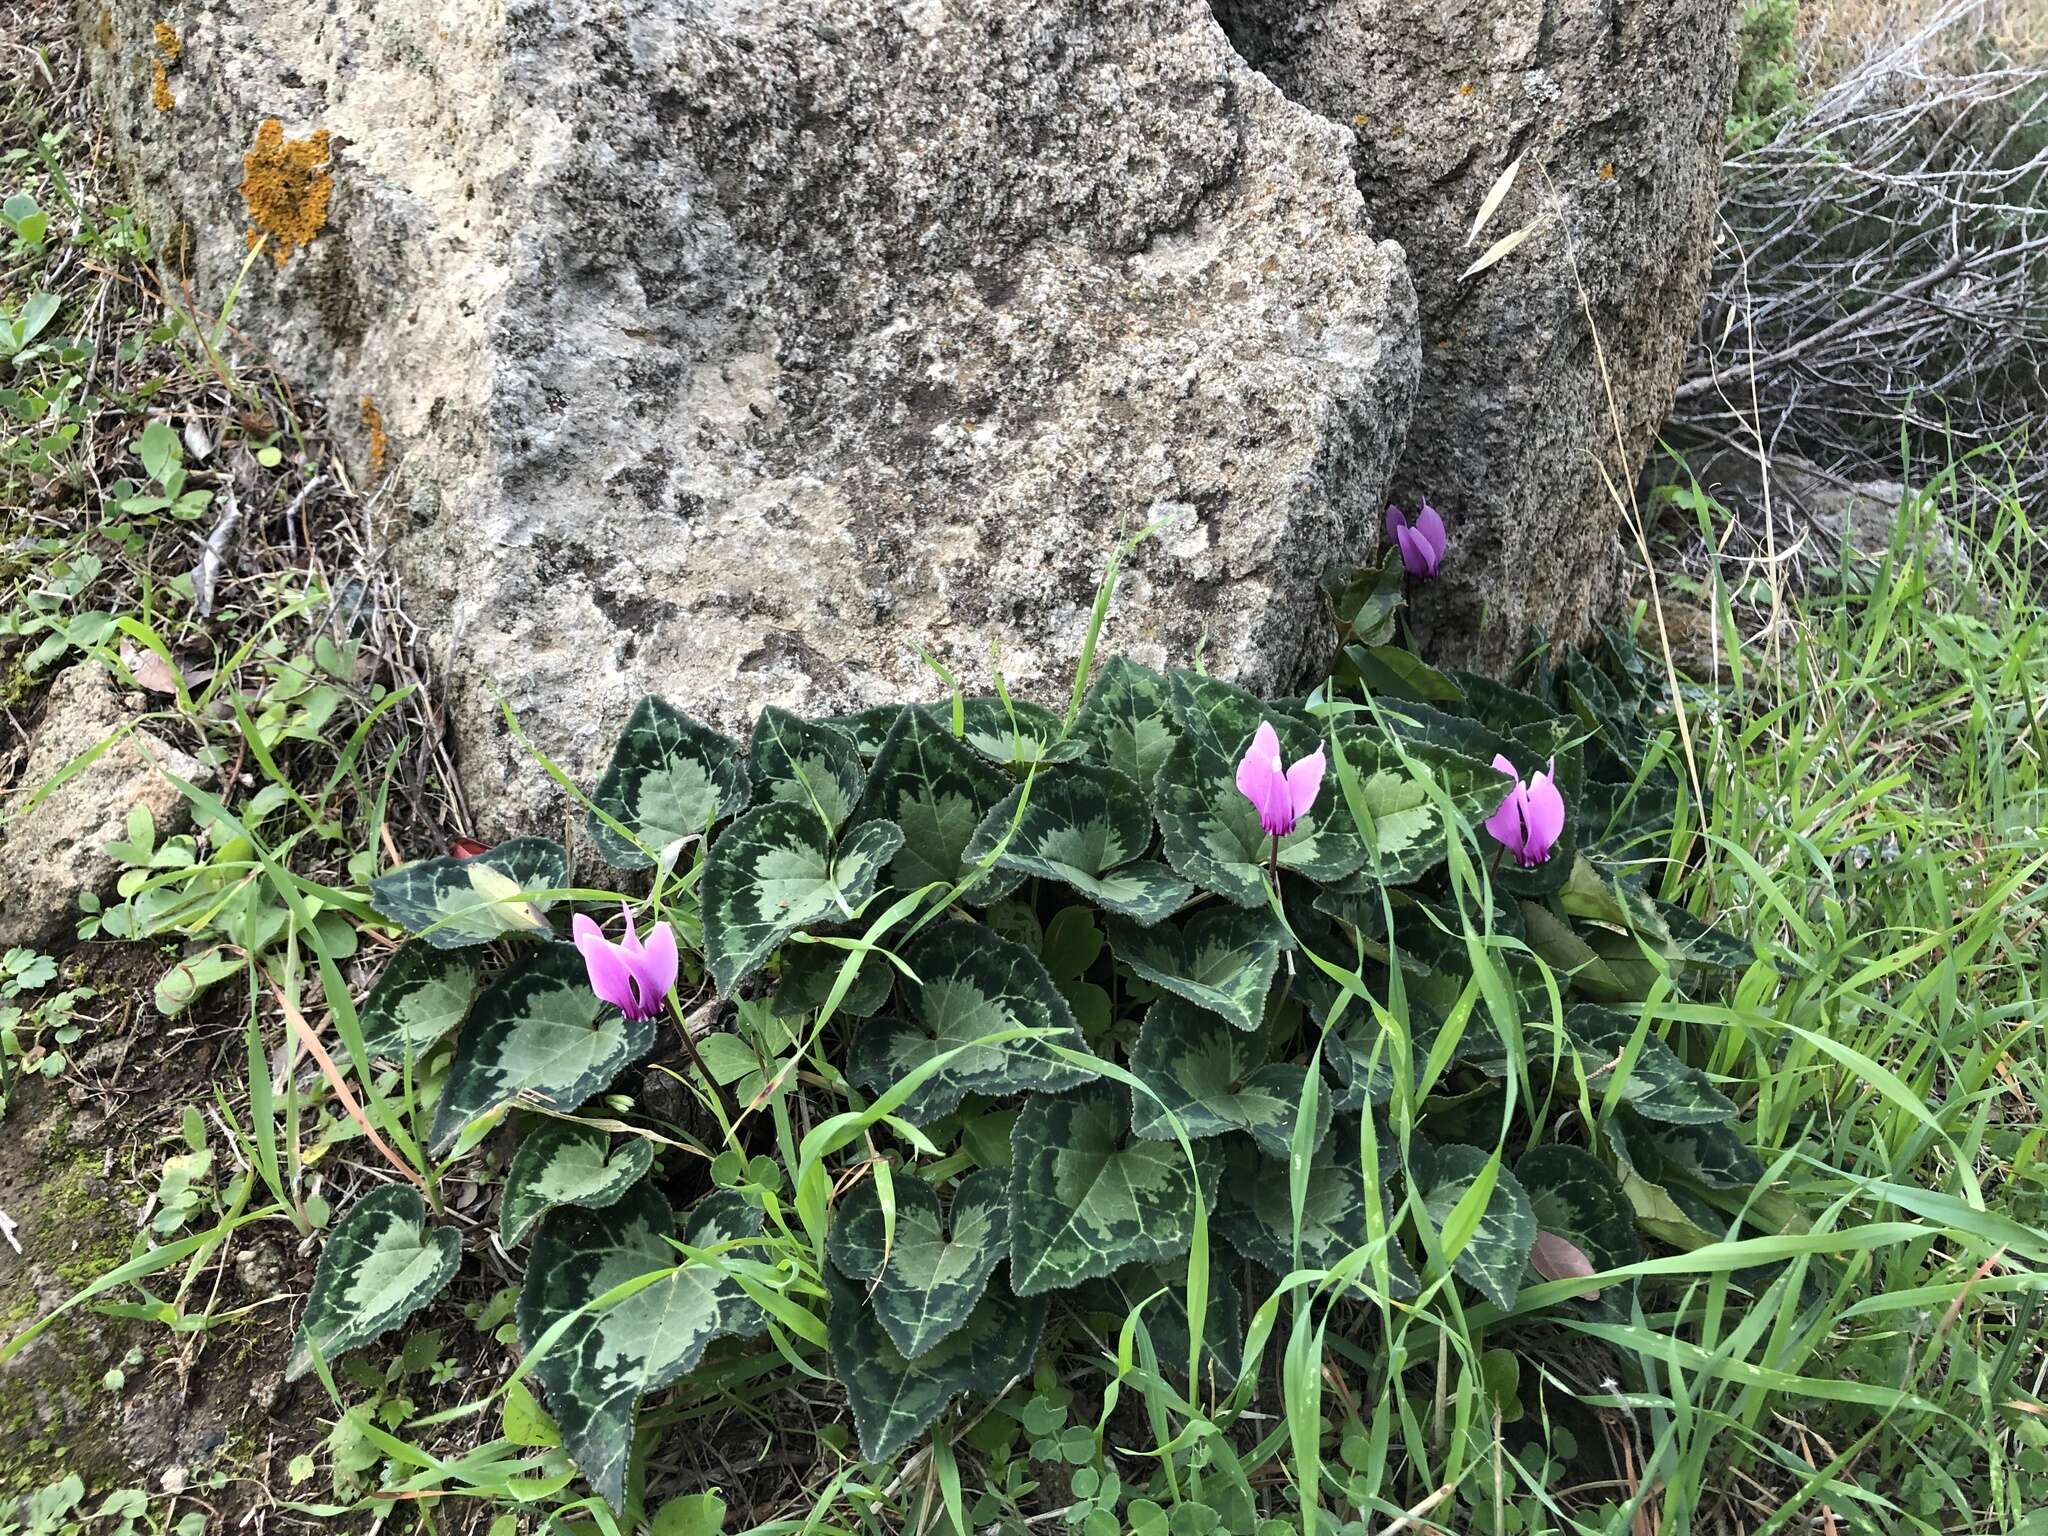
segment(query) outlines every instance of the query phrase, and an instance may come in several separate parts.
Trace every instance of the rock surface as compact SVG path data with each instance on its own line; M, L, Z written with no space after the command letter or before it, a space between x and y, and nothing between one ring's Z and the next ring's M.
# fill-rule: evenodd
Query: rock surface
M1442 580L1422 597L1420 626L1434 654L1495 669L1512 662L1539 628L1554 640L1574 641L1611 603L1624 520L1609 487L1626 495L1668 411L1699 312L1719 186L1723 125L1733 79L1732 0L1440 0L1216 0L1215 9L1240 50L1294 99L1356 129L1352 152L1370 220L1404 247L1421 303L1424 365L1415 419L1395 480L1395 498L1410 509L1427 497L1445 514L1452 538ZM1522 164L1511 193L1473 244L1466 239L1491 186L1518 156ZM1460 276L1490 243L1534 222L1537 229L1503 261L1468 279Z
M112 679L93 663L78 663L53 679L14 801L5 807L5 834L0 839L0 946L42 947L68 934L78 915L77 897L84 892L109 896L121 867L103 848L126 835L127 814L137 805L149 809L160 836L180 832L190 823L190 808L163 770L193 782L207 782L210 771L143 729L128 730L133 718ZM103 752L37 802L34 795L72 761L113 738Z
M1397 248L1375 238L1353 178L1350 130L1291 102L1239 57L1202 0L785 0L403 6L392 0L229 0L185 13L162 109L155 6L85 0L94 64L146 214L203 306L216 307L243 265L246 233L266 235L235 318L314 391L362 406L405 459L393 540L412 604L459 648L454 715L465 777L491 831L538 818L559 799L499 719L500 690L534 743L587 784L636 696L650 690L730 730L768 702L815 712L938 690L919 647L971 684L999 666L1023 693L1056 698L1068 685L1104 560L1127 534L1158 526L1128 565L1104 643L1154 663L1205 662L1258 688L1286 689L1325 652L1318 576L1370 556L1420 370L1413 291Z

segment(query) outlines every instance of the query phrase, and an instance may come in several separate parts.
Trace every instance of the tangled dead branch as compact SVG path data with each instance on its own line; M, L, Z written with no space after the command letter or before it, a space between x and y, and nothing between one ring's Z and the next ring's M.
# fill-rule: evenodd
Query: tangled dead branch
M2048 487L2048 435L2032 429L2048 387L2048 66L2002 47L1996 0L1953 0L1917 29L1870 54L1765 145L1731 155L1716 269L1671 428L1679 444L1771 456L1790 452L1845 478L1896 477L1903 450L1915 464L1977 454L1979 471L2030 498Z

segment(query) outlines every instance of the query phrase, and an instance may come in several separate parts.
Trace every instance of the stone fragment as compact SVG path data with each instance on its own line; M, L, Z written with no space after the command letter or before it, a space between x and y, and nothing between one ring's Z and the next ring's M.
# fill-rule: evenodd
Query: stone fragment
M138 804L150 810L160 839L190 826L190 808L164 770L197 784L210 781L210 771L145 729L137 728L112 679L96 665L81 661L52 680L20 783L4 809L4 832L0 832L0 946L44 947L67 937L78 916L78 896L88 893L109 897L122 867L103 847L125 837L128 812ZM76 758L96 752L89 762L53 788L46 788Z

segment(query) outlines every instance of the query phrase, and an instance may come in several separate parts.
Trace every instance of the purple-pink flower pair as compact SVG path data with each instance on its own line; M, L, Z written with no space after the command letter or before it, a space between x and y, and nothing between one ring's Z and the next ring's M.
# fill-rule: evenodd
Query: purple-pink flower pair
M1555 764L1552 758L1545 771L1534 773L1526 782L1520 778L1512 762L1504 755L1497 755L1492 767L1516 781L1486 825L1486 829L1523 868L1532 868L1548 860L1566 823L1566 807L1554 780Z
M1323 747L1284 768L1277 732L1270 723L1262 722L1237 770L1236 785L1257 810L1263 831L1275 838L1292 833L1300 817L1308 813L1318 795L1326 767Z
M619 1007L629 1020L642 1021L658 1016L677 977L679 964L677 942L668 922L655 922L644 943L634 928L631 910L626 908L624 937L616 943L607 940L597 922L581 912L572 919L573 940L584 958L591 988L601 1000Z
M1411 527L1398 505L1388 505L1384 520L1388 537L1399 549L1404 567L1410 576L1433 580L1438 574L1447 546L1447 533L1441 517L1425 500Z

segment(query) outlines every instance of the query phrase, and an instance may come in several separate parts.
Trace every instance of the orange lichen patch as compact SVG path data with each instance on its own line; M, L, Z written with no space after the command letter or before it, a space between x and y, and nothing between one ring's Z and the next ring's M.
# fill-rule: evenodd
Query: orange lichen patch
M1458 88L1458 93L1462 96L1466 96L1472 94L1474 87L1473 83L1468 81L1460 84Z
M157 111L167 114L172 111L175 101L169 87L167 66L163 59L152 60L152 102Z
M1598 173L1601 180L1611 180L1615 174L1615 169L1612 162L1602 164Z
M153 38L156 48L162 59L167 65L176 63L182 54L182 38L168 22L160 21L153 26Z
M266 236L272 240L275 263L281 269L295 250L309 243L325 226L333 179L324 168L329 162L329 130L320 129L303 139L286 139L278 119L267 119L260 125L255 145L244 156L245 174L240 186L251 223L247 242L252 249Z
M368 456L372 475L381 475L385 470L389 448L389 440L380 411L370 394L360 396L359 411L368 439Z

